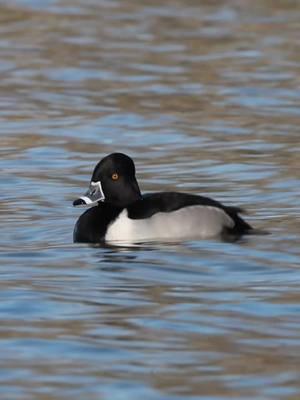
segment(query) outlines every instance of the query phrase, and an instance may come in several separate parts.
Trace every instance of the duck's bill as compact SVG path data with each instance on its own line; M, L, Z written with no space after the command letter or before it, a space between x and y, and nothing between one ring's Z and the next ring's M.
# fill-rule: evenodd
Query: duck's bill
M105 200L105 198L100 181L96 182L92 181L88 190L85 194L77 199L73 202L73 206L86 206L90 207L95 205L99 202Z

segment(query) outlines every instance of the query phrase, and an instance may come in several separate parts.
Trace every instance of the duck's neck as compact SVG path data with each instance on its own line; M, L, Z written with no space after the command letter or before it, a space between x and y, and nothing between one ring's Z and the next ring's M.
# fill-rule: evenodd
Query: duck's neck
M124 185L123 190L121 190L117 197L114 197L110 199L107 199L107 201L117 208L125 208L134 203L142 199L142 195L139 188L138 184L135 178L128 182Z

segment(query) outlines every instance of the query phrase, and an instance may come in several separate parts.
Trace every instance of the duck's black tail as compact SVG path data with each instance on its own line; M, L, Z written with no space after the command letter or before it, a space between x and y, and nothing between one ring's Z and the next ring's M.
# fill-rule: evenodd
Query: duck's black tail
M266 235L270 233L264 230L254 228L239 215L239 214L244 212L244 210L238 207L226 207L226 211L234 221L235 223L234 227L227 230L227 233L240 236L243 235Z

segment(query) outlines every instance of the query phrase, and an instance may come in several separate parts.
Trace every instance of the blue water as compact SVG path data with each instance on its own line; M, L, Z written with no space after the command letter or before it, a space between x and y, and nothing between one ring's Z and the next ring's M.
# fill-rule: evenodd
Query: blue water
M300 188L299 157L299 100L298 79L300 60L298 51L300 6L295 3L244 2L242 8L237 2L157 1L20 1L0 2L0 54L1 58L0 131L0 214L1 228L0 253L0 397L5 400L104 399L210 399L296 399L300 397L299 372L300 342L299 204ZM72 201L86 190L93 167L102 157L113 151L122 151L132 156L136 163L138 180L143 191L175 190L208 195L228 204L241 206L249 211L245 217L253 226L270 231L270 236L250 236L235 243L225 243L217 239L168 244L152 244L134 247L92 246L72 243L73 226L81 211L72 207Z

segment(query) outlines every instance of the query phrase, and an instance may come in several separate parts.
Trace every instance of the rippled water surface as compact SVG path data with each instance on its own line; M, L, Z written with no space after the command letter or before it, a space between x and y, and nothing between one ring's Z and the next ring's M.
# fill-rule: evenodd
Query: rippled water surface
M0 265L0 397L4 400L124 399L128 400L209 399L300 399L300 273L299 269L300 127L300 2L286 1L111 0L0 1L0 118L1 167L0 214L1 226ZM176 190L209 195L227 204L240 205L248 210L247 220L256 227L270 230L271 236L253 236L233 244L212 240L133 247L94 247L72 243L73 226L81 211L71 207L72 200L86 190L94 164L103 156L114 151L126 152L135 159L141 188L145 191Z

